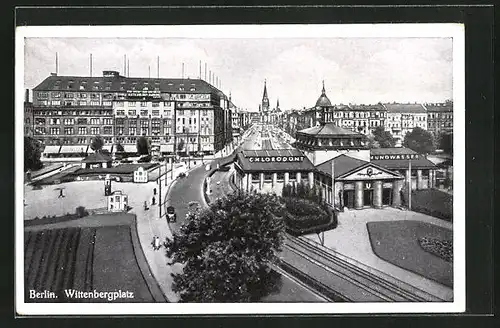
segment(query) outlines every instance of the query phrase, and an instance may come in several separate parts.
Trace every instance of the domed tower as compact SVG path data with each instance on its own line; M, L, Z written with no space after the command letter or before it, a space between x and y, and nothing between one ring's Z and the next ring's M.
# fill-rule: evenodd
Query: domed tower
M326 95L324 80L323 79L323 83L322 92L316 103L315 107L316 111L316 121L319 121L320 124L325 124L323 123L329 122L333 120L333 107L330 100L329 99Z

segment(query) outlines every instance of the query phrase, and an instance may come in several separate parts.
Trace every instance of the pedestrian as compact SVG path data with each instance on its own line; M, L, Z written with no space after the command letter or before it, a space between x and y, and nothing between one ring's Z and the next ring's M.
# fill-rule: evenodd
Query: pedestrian
M152 200L152 205L155 205L155 198L153 195Z
M157 191L155 187L153 190L153 195L156 195L157 193Z
M148 208L147 201L144 201L144 210L148 210Z
M158 236L154 236L152 244L155 251L160 249L161 247L160 240Z
M62 198L60 197L64 198L65 197L63 193L63 189L59 189L60 191L58 198Z

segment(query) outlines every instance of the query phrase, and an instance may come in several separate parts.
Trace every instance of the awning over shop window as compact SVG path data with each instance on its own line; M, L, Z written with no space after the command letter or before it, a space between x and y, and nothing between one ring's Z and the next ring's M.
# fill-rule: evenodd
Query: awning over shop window
M86 153L87 147L89 146L85 145L63 145L62 147L61 145L60 153L70 154L81 153Z
M54 145L46 145L43 151L44 154L58 154L61 147L62 146Z
M173 152L173 144L168 144L166 145L161 145L160 148L160 152L162 153L169 152L169 153Z

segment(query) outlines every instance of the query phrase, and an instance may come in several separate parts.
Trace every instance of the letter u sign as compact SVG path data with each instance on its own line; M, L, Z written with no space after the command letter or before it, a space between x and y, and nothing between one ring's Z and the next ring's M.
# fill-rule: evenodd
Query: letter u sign
M365 189L369 189L373 186L372 185L371 183L365 183Z

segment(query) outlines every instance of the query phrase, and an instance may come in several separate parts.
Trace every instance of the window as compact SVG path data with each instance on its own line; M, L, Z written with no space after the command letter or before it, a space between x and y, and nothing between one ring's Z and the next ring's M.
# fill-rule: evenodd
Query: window
M253 173L251 174L252 180L253 181L259 181L260 179L260 174L258 173Z
M125 115L125 111L123 110L117 110L116 113L116 115L123 115L121 116Z
M65 127L64 130L64 134L67 135L73 135L73 131L74 131L73 127Z
M98 127L91 127L91 133L92 135L96 135L100 134L100 128Z
M98 101L91 101L91 106L99 106L100 104L100 102Z
M95 125L100 125L101 123L100 124L100 119L98 118L91 118L90 123L90 124Z
M61 97L61 93L59 92L52 92L51 95L52 98L59 98Z
M46 128L44 127L36 127L35 130L35 134L46 134Z
M192 116L196 115L196 111L194 110L190 110L190 115Z
M44 125L46 122L45 118L35 118L35 125Z
M152 107L159 107L159 103L157 102L153 102L152 105Z
M108 126L105 126L103 129L103 134L108 134L106 135L112 134L112 127Z
M55 124L60 124L60 119L58 118L51 118L50 120L50 124L54 125Z
M103 125L112 125L113 123L113 119L111 118L103 118Z
M112 106L112 102L110 101L103 101L103 106Z
M141 116L147 116L148 114L148 110L141 110L140 113Z
M40 99L44 99L48 98L48 93L46 92L38 92L37 94L37 98Z
M128 113L128 115L132 116L136 116L136 110L129 110Z
M140 102L140 106L143 107L147 107L147 102Z
M67 125L74 125L74 119L72 118L67 118L63 120L64 124Z
M136 106L136 102L132 101L129 101L128 104L129 107L135 107Z
M119 126L121 127L117 127L116 130L116 134L119 135L123 135L124 131L124 130L123 126ZM121 140L123 140L122 138Z
M53 135L59 135L60 131L60 128L56 127L51 127L49 131L50 134Z
M58 100L52 100L51 105L56 106L58 106L62 103Z
M136 135L137 133L137 128L135 127L129 127L129 134L132 135Z
M183 116L184 114L184 110L178 110L178 114L179 116Z
M208 115L208 110L204 109L206 110L203 110L203 115L206 116Z
M171 106L171 102L165 101L164 104L164 106L170 107Z
M159 115L159 110L152 110L152 115L155 116L159 116L160 114Z
M87 134L87 128L85 127L79 127L78 129L78 133L79 135L83 135Z
M131 126L135 126L136 128L137 124L137 120L135 119L131 119L130 121L129 119L129 124L127 125Z
M149 121L146 119L141 119L140 124L141 127L149 127Z
M164 110L164 115L167 116L171 116L171 110Z

